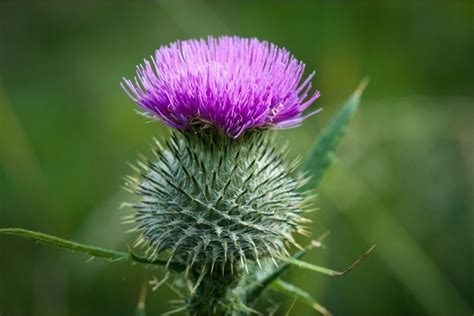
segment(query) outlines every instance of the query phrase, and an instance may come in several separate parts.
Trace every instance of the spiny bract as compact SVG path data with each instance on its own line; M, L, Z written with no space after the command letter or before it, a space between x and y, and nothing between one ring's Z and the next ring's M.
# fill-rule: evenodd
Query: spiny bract
M247 261L256 261L259 265L259 259L288 256L286 248L288 243L295 244L292 232L305 232L302 223L306 220L302 217L306 197L296 190L304 183L304 178L291 176L293 166L286 165L283 159L284 151L278 151L264 133L247 133L237 140L233 140L212 130L195 133L174 133L164 146L157 143L156 161L144 161L140 163L140 176L129 178L136 186L134 192L139 195L139 201L132 205L135 210L132 220L138 224L137 229L141 234L136 245L146 245L148 257L156 258L164 252L169 260L182 263L189 268L208 268L212 271L216 268L233 270L236 264L247 268Z

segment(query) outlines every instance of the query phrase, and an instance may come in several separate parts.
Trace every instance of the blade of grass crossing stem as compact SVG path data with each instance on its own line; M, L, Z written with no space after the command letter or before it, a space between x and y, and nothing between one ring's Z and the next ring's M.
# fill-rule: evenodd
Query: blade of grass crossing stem
M331 120L328 125L323 131L320 137L314 146L308 158L302 166L301 170L311 176L308 182L303 188L303 190L312 189L319 184L325 172L331 164L336 148L346 131L348 125L354 116L359 106L361 95L368 83L368 79L364 79L350 97L343 105L339 111Z
M331 316L332 314L323 306L318 303L314 299L309 293L298 287L292 284L287 282L280 279L278 279L270 286L275 290L284 294L290 297L296 298L308 305L312 308L320 313L325 316Z

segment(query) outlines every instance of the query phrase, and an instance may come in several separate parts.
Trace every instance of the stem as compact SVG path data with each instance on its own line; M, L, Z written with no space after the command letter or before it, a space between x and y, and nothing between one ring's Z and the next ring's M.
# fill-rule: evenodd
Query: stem
M78 252L84 253L96 257L101 257L114 260L121 261L128 261L128 253L125 253L88 245L86 245L75 242L57 237L42 233L19 228L5 228L0 230L0 234L5 234L19 236L48 244Z
M279 259L285 262L296 266L302 268L310 270L334 277L337 276L343 276L351 271L364 259L375 249L375 245L371 246L371 247L346 269L342 271L337 271L323 267L308 263L297 259L293 257L285 258L281 258Z
M19 228L4 228L0 230L0 234L11 235L18 236L52 245L58 247L68 249L77 252L85 253L94 257L100 257L110 259L116 261L131 261L140 263L165 266L168 262L164 260L151 260L137 255L130 251L128 252L122 252L79 243L43 233ZM180 272L186 268L181 264L177 262L170 262L169 267L172 271Z
M224 316L237 315L231 294L231 290L237 285L239 278L239 273L235 271L231 272L230 269L224 268L224 272L214 270L211 274L210 272L205 270L194 269L190 274L189 277L195 284L195 291L188 301L188 313L192 316L206 316L210 315L217 316Z

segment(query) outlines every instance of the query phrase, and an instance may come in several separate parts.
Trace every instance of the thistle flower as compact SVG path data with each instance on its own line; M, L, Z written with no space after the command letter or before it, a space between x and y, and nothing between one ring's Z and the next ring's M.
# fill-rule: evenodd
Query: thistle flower
M125 78L121 86L131 98L148 114L170 126L186 131L195 123L215 126L232 138L237 138L247 129L274 128L286 128L298 126L305 118L318 112L318 109L306 115L302 114L319 96L318 90L310 94L312 86L310 82L314 75L314 71L302 82L305 65L294 58L288 51L265 41L224 36L216 39L179 41L158 49L154 56L137 67L137 74L133 81Z
M306 182L303 177L293 174L294 165L284 162L285 150L276 147L273 142L262 130L270 128L285 128L297 126L307 117L319 111L304 115L303 111L320 96L318 91L310 92L313 72L301 83L305 66L285 50L267 42L235 37L209 38L205 40L191 40L175 43L157 50L155 57L137 67L137 76L134 81L124 79L122 86L128 94L146 113L177 129L164 145L157 143L154 159L139 161L138 176L128 178L128 183L140 199L131 205L136 210L130 218L140 233L136 245L143 245L150 260L166 259L168 263L175 262L186 267L186 275L196 290L187 303L187 309L194 315L231 315L233 310L243 305L242 299L233 297L230 290L238 284L240 271L261 267L261 262L289 256L287 248L296 244L293 233L305 233L303 215L308 196L298 190Z

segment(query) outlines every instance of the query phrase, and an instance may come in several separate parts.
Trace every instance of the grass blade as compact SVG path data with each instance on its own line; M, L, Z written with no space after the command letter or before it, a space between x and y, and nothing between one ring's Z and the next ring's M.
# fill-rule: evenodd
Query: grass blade
M309 174L311 177L308 182L303 188L303 190L312 189L319 184L325 172L331 164L337 146L344 135L348 125L354 116L359 106L361 95L368 83L368 79L364 79L350 97L343 105L339 111L331 120L328 125L323 131L320 137L314 146L310 154L305 162L302 166L302 171Z

